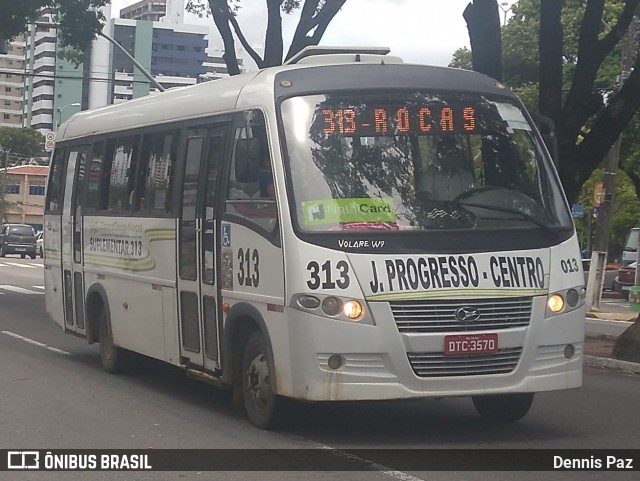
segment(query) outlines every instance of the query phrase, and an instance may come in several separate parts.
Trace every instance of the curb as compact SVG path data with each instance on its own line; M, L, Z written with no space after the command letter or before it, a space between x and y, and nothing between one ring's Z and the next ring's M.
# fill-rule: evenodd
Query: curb
M584 355L584 365L586 366L604 369L609 369L628 374L640 374L640 363L619 360L610 358L596 357L597 356Z
M638 317L637 313L632 316L627 315L621 316L620 313L593 312L586 312L584 316L588 319L610 320L614 321L635 322Z

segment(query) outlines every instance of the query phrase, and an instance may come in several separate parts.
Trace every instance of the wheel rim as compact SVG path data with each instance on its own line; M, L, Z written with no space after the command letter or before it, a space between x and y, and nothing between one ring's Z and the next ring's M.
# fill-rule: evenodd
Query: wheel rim
M269 370L266 357L263 353L259 353L251 362L245 374L247 379L247 390L251 400L255 407L259 410L265 410L270 399L271 395L271 391L269 381Z

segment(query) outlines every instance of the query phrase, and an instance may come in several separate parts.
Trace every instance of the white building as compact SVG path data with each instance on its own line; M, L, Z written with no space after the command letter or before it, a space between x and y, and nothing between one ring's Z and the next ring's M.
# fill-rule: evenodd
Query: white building
M151 94L157 91L147 78L139 72L130 58L103 37L98 37L85 57L85 62L77 68L70 62L57 58L56 33L52 19L53 10L45 9L35 25L31 26L26 42L26 76L24 84L23 126L34 128L44 133L57 130L57 126L79 110L91 109ZM132 18L117 18L108 20L102 32L117 42L165 88L189 85L204 81L229 76L220 51L215 48L222 43L209 26L183 24L184 0L144 0L126 9ZM157 18L164 4L166 9L160 21L136 20L136 14L141 18ZM106 6L105 17L110 18L110 6ZM210 37L215 37L216 42L210 43Z
M23 85L25 46L24 37L21 36L8 43L7 54L0 55L0 127L22 127L23 106L22 96Z

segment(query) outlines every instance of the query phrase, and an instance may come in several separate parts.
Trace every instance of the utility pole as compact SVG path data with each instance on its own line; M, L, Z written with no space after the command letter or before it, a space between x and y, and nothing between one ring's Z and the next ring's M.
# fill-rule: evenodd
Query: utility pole
M588 279L586 297L586 305L587 311L599 310L602 290L604 282L604 273L606 266L608 243L610 232L612 210L616 187L616 175L618 167L621 139L622 135L620 135L608 153L603 181L605 195L603 201L599 207ZM618 83L618 90L621 88L629 74L633 63L633 56L638 24L638 18L634 16L626 33L622 52L621 71Z
M102 31L97 34L106 39L130 60L138 69L150 82L153 86L161 92L164 92L165 89L131 54L114 39L109 36Z

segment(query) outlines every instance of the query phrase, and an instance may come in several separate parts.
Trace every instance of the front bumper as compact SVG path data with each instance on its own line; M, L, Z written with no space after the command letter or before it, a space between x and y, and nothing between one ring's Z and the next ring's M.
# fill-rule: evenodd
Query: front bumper
M3 244L3 250L5 254L20 254L32 256L36 256L36 245L6 244Z
M444 363L459 360L444 356L444 338L448 333L399 333L388 302L369 302L376 326L366 325L329 319L292 309L286 310L290 333L288 350L274 349L279 394L309 401L333 400L372 400L476 395L559 390L580 387L582 383L584 332L584 308L548 319L544 318L546 296L533 298L531 320L528 326L497 330L499 349L516 350L519 354L510 372L495 374L439 375L417 375L409 359L412 354L443 355ZM329 368L329 357L339 354L343 364L337 369ZM568 360L565 356L565 348L569 343L574 347L575 353ZM278 354L284 351L290 354L288 358Z

